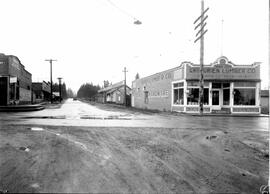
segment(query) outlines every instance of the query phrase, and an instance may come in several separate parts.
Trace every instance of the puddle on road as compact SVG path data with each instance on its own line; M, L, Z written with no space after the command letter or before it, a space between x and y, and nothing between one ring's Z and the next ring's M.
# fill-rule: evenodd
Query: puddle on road
M115 116L102 117L100 116L81 116L80 119L91 119L96 120L94 119L99 120L132 120L132 118L123 117Z
M34 183L34 184L29 185L34 188L39 188L40 187L38 183Z
M24 117L20 117L23 119L64 119L67 117L65 116L28 116Z
M217 138L217 136L215 135L211 135L213 136L207 136L206 139L210 139L209 140Z
M21 147L18 149L26 152L29 152L31 150L27 147Z
M38 127L32 127L27 129L30 129L28 130L37 131L43 131L45 129Z
M77 116L75 117L70 117L73 119L82 119L99 120L131 120L133 119L129 117L115 116ZM25 117L20 117L23 119L70 119L69 117L63 116L29 116Z

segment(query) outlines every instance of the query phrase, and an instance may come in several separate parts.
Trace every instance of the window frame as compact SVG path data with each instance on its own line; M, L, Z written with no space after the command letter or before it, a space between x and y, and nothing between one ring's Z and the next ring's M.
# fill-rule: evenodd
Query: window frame
M236 85L234 82L233 92L232 90L233 94L233 106L236 107L253 107L257 105L257 82L254 82L255 84L255 86L234 86ZM236 105L235 102L235 89L251 89L255 90L255 96L254 94L255 100L255 101L254 105ZM253 83L253 82L249 82L252 83Z
M208 89L208 94L207 105L205 104L202 106L210 106L209 104L210 100L210 96L209 94L210 90L209 83L211 82L206 81L208 82L204 82L204 90L207 89ZM198 85L189 85L187 81L187 89L189 92L189 89L200 89L200 85L199 87L200 82L198 82ZM198 104L188 104L188 96L187 94L186 99L187 106L195 106L195 107L199 106L199 101Z
M184 100L185 94L184 96L185 88L184 80L181 81L178 81L172 82L172 105L175 106L182 106L186 105L184 104L185 98ZM182 89L183 91L183 100L182 102L184 103L180 104L176 104L175 101L175 97L174 93L175 95L174 91L177 90L178 92L178 99L179 97L179 90ZM175 86L176 85L178 86Z

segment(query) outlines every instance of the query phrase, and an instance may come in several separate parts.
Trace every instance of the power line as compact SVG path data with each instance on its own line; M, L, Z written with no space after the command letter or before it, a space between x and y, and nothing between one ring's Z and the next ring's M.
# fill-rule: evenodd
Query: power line
M134 23L135 24L139 25L143 23L131 14L118 6L110 0L107 0L108 4L109 3L114 7L126 15L134 19L135 20Z

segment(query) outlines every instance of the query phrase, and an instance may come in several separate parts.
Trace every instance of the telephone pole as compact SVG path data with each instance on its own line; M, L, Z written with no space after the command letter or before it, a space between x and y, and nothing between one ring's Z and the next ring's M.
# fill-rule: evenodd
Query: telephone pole
M125 69L127 68L125 66L123 71L124 73L124 105L127 106L126 93L126 72L129 72Z
M53 94L52 89L53 85L52 80L52 63L53 61L57 61L58 60L50 59L45 59L45 61L49 61L50 63L50 87L51 87L50 91L51 93L50 98L52 104L53 102Z
M60 77L56 79L60 80L59 81L59 91L60 103L62 100L62 93L61 84L61 80L64 79Z
M205 26L206 26L206 22L205 22L208 17L208 15L206 15L206 13L209 9L208 7L205 11L204 8L204 0L201 0L201 14L194 22L195 25L199 20L200 22L196 25L195 30L200 27L200 28L196 35L197 39L193 42L196 43L199 39L200 41L200 79L199 98L199 107L200 115L204 114L203 113L203 106L204 98L203 100L204 92L204 80L203 73L204 55L204 34L209 30L204 30Z

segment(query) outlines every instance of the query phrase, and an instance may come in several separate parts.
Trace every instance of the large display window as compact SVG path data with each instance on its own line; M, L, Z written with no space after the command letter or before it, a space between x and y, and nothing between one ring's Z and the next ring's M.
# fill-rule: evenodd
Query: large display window
M188 88L188 94L187 101L188 105L198 105L199 103L199 88ZM209 103L209 90L208 88L204 88L203 100L203 104L206 105L210 104Z
M236 82L234 85L234 92L233 90L234 98L234 105L243 106L249 106L256 105L256 83L252 82Z
M188 85L187 100L187 104L190 105L199 105L199 82L188 82L187 85ZM203 103L204 105L208 105L209 103L209 83L207 82L204 83L204 88Z

